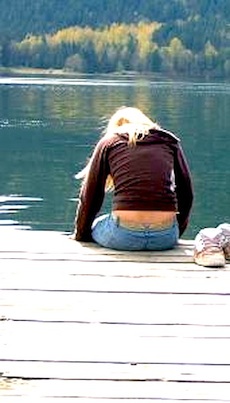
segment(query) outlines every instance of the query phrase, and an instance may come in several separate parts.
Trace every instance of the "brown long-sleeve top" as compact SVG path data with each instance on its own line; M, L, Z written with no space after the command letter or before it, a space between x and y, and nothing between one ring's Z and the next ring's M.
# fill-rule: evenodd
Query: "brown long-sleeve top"
M174 211L178 213L177 218L181 235L187 227L193 199L193 192L190 171L180 143L179 139L171 133L164 130L152 130L141 140L137 141L136 145L132 146L128 144L128 134L115 134L111 137L103 137L97 144L92 155L89 170L81 188L75 222L76 241L91 241L91 228L93 221L100 210L104 199L106 179L110 173L114 181L113 210L149 210Z

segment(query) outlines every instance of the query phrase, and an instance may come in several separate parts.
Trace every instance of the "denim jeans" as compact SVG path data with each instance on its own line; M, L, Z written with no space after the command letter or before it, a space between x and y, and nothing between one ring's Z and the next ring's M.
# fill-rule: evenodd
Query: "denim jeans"
M174 248L178 242L179 234L178 225L176 219L171 227L160 229L150 229L146 228L140 229L129 229L119 224L119 220L111 214L105 214L95 219L95 220L92 226L92 237L94 241L102 246L113 249L120 250L134 251L141 250L165 250Z

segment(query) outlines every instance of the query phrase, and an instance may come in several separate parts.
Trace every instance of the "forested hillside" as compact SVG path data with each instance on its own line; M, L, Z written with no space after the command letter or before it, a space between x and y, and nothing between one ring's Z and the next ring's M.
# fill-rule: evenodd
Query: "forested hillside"
M146 72L162 72L172 74L181 74L191 76L205 76L230 77L230 0L64 0L0 0L0 64L4 67L20 66L69 70L85 72L108 72L128 70Z

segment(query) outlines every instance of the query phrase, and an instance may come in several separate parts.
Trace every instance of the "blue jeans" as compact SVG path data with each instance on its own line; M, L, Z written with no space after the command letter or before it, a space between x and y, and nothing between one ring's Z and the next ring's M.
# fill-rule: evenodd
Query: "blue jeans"
M140 229L129 229L119 224L119 219L110 214L106 214L96 218L92 226L92 237L94 241L104 247L119 250L135 251L140 250L165 250L174 248L178 242L179 232L177 221L175 220L172 226L164 229L150 229L146 228Z

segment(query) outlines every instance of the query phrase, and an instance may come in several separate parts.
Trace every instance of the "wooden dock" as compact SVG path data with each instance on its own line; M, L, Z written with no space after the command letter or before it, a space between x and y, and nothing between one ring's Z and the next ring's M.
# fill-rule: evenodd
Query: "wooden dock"
M163 403L184 402L189 403L230 402L230 264L221 269L213 269L196 266L193 262L193 243L185 240L174 250L161 253L153 252L134 252L130 253L108 250L92 244L81 244L69 239L67 235L55 232L31 231L3 228L0 231L0 403L55 403L81 402L123 403L146 402Z

